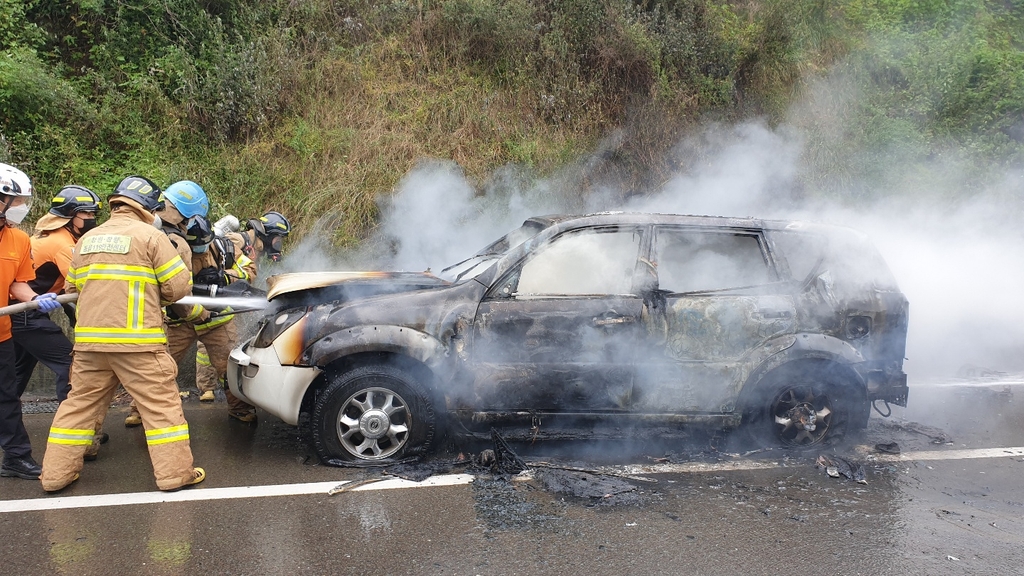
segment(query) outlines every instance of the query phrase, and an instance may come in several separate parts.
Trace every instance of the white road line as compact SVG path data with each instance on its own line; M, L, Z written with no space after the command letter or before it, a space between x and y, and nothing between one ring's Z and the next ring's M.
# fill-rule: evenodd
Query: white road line
M324 482L260 486L231 487L203 489L198 487L177 492L150 492L85 496L51 497L17 500L0 500L0 513L161 503L319 494L324 495L333 488L349 483L349 480ZM777 461L739 459L734 461L675 463L595 467L594 471L614 475L640 476L650 474L718 472L782 468L786 465ZM1024 457L1024 447L922 451L895 455L883 454L863 454L858 457L871 462L897 462L976 459L1008 457ZM474 477L468 474L432 476L421 482L416 482L395 478L353 488L351 492L424 487L463 485L471 483ZM806 460L791 467L808 466ZM860 447L866 452L869 447Z
M785 464L771 460L757 460L740 459L733 461L648 464L598 467L596 471L610 474L638 476L650 474L669 473L687 473L740 471L782 468ZM1024 447L1015 447L979 449L922 451L904 453L896 455L884 454L866 454L871 449L863 445L856 459L862 458L870 462L896 462L975 459L1024 456ZM793 464L793 467L806 466L806 462Z
M0 501L0 513L50 510L175 502L179 502L318 494L327 495L327 491L351 481L331 481L326 482L257 486L233 487L204 489L198 487L176 492L151 492L59 497L45 497L30 499ZM461 485L471 483L474 477L466 473L453 475L433 476L421 482L416 482L395 478L353 488L351 492L424 487Z
M879 461L919 461L977 459L1019 456L1024 456L1024 447L1008 447L1006 448L948 450L924 451L893 455L884 454L872 455L871 459Z

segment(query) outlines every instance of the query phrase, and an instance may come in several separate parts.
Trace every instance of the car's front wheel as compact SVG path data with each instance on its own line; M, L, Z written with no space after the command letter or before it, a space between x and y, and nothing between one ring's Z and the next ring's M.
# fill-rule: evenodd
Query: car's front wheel
M320 458L326 461L335 459L366 462L398 460L405 456L424 452L432 447L436 433L436 419L435 409L429 397L422 392L411 373L399 367L388 364L377 364L356 368L334 376L328 386L318 397L311 416L313 444Z

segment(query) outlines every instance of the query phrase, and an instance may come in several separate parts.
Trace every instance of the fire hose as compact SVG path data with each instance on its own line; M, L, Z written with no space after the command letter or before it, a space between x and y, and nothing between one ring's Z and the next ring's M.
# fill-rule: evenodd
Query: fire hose
M212 296L187 296L175 302L176 304L189 305L199 305L211 310L221 310L230 307L232 313L250 312L265 309L267 302L255 296L243 297L245 302L240 303L238 298L220 298ZM11 305L4 307L0 307L0 317L38 309L40 304L36 301L30 301ZM68 304L77 301L79 293L57 295L56 300L62 304Z

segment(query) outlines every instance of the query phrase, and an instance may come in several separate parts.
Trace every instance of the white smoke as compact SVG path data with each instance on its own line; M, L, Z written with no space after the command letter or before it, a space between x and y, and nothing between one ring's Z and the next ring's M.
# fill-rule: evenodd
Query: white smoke
M804 220L847 226L866 233L882 253L912 306L906 368L912 377L948 376L967 363L997 370L1024 370L1024 360L1015 352L1024 346L1024 300L1019 296L1024 280L1024 236L1019 232L1020 198L1024 198L1024 172L1009 172L989 189L955 189L957 179L929 183L928 190L874 189L871 201L824 200L821 194L803 194L801 177L808 171L804 132L794 126L770 127L751 121L733 126L713 125L683 140L674 152L681 169L655 193L616 205L607 199L617 194L595 195L586 203L589 210L619 210ZM381 229L393 246L391 265L401 270L439 269L466 257L534 215L561 212L579 204L571 194L558 191L557 180L502 179L500 174L479 193L455 165L434 162L422 164L407 175L391 200ZM951 167L939 164L934 172L947 178Z

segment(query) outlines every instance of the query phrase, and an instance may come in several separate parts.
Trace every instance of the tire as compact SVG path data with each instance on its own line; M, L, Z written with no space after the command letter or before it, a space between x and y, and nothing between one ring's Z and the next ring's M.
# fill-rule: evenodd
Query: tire
M815 449L832 444L858 428L857 423L859 415L866 414L867 399L863 392L826 364L813 363L778 369L761 383L746 406L743 425L748 436L757 446L804 450Z
M437 419L434 404L418 385L411 373L391 364L376 364L356 368L335 376L317 399L311 417L312 443L320 458L329 463L333 460L368 463L387 463L427 452L432 449L436 435Z

